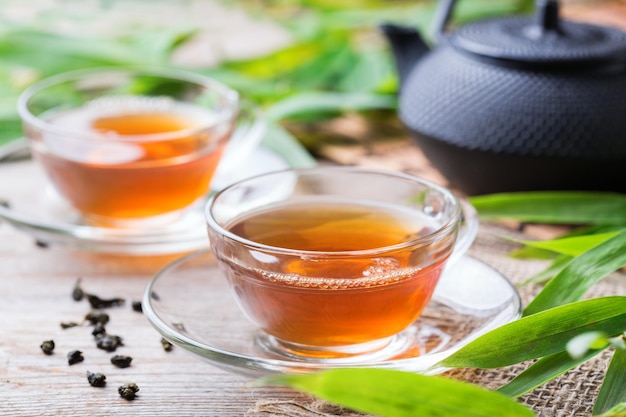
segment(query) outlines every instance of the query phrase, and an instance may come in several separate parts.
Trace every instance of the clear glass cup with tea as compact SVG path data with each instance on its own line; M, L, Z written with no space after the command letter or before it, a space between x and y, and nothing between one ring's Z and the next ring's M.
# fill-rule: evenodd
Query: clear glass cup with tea
M283 170L245 179L216 193L206 205L205 212L211 249L228 279L237 303L246 316L260 331L259 346L277 355L321 362L389 354L389 349L398 345L402 333L417 320L430 301L442 271L449 262L463 255L474 239L478 226L476 213L472 206L443 187L410 175L355 167L320 166L312 168Z
M81 214L86 224L105 227L132 228L166 224L178 218L181 213L209 191L211 180L237 127L241 111L240 97L236 91L209 77L177 69L88 69L61 74L43 80L26 89L18 100L18 109L33 156L41 165L58 193Z

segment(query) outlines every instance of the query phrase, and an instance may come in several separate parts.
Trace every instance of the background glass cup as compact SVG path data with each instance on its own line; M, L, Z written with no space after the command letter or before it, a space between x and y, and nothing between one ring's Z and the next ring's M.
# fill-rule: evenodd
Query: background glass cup
M414 323L429 302L444 266L450 258L461 256L471 244L476 234L478 222L473 206L461 202L447 189L410 175L361 168L320 166L313 168L278 171L243 180L216 193L207 204L205 211L211 248L227 276L238 304L250 321L264 332L258 341L261 347L281 355L323 361L377 354L393 344L396 337Z
M18 109L32 153L42 166L59 194L81 213L88 224L109 227L142 227L167 223L178 217L182 211L208 192L211 180L238 123L241 107L240 98L236 91L208 77L179 70L129 69L91 69L57 75L34 84L21 95L18 102Z

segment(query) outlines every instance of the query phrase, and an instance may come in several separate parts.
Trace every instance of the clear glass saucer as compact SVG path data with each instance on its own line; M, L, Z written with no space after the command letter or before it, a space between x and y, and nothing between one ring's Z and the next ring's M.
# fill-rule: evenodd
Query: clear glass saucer
M152 255L188 252L208 247L208 241L203 212L204 201L200 200L176 220L166 225L140 229L117 229L91 226L83 223L79 213L67 204L54 190L41 168L32 160L0 163L0 201L0 218L44 243L67 245L90 251L136 255ZM287 158L272 150L258 146L241 165L241 169L227 171L214 179L213 186L222 187L241 178L288 167L294 165ZM11 178L20 178L12 182Z
M209 250L189 254L167 266L154 277L146 288L143 301L143 310L151 323L167 340L215 366L241 375L256 377L272 373L301 373L341 367L372 367L402 370L434 375L445 370L436 364L477 337L520 316L521 303L517 291L504 276L484 263L467 256L460 259L442 275L433 299L421 317L399 337L403 342L388 355L357 357L335 362L325 363L280 354L264 347L267 336L253 327L236 305L226 279Z

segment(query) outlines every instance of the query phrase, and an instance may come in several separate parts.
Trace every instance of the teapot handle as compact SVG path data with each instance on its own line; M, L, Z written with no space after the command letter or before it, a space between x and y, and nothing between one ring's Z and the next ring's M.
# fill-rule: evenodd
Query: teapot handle
M559 33L559 0L535 0L537 25L540 30L540 33L551 32ZM435 39L439 42L445 38L446 34L446 28L452 17L453 10L456 4L456 0L439 0L434 16L434 33Z
M439 1L435 10L433 23L434 27L434 32L435 38L439 43L446 35L446 27L452 17L452 13L456 3L456 0L439 0Z

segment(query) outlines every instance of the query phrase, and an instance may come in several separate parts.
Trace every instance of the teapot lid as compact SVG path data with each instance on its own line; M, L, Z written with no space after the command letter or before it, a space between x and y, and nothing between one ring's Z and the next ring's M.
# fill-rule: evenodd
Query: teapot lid
M537 1L536 18L522 17L513 17L484 21L466 25L457 30L449 40L455 48L483 57L497 59L512 65L539 67L553 67L567 64L567 68L577 67L594 68L617 63L626 64L626 33L609 27L564 21L559 18L558 1Z

